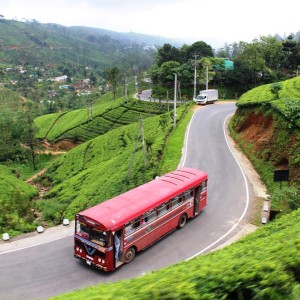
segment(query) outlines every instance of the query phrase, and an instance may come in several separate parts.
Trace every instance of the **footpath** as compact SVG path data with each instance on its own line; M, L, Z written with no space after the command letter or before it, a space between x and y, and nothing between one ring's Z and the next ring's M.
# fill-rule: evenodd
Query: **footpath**
M41 233L36 232L32 232L27 234L20 235L10 239L9 241L5 241L1 240L0 245L0 255L9 252L11 252L31 247L47 243L69 236L73 235L74 231L75 222L73 221L68 225L61 225L45 229L45 231Z

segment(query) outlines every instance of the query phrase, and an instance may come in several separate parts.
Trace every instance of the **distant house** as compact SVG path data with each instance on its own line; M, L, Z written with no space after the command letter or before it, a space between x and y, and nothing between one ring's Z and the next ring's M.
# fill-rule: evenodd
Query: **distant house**
M51 80L57 82L59 82L66 81L68 76L67 75L63 75L61 76L52 78Z

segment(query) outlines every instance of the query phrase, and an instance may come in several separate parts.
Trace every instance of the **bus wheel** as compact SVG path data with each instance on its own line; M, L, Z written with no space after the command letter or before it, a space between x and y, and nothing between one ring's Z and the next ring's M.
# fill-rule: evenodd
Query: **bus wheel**
M183 228L186 224L187 220L187 216L188 215L185 214L181 215L181 216L178 223L178 227L179 229Z
M125 254L125 263L129 263L134 259L136 251L134 251L136 250L132 247L128 249Z

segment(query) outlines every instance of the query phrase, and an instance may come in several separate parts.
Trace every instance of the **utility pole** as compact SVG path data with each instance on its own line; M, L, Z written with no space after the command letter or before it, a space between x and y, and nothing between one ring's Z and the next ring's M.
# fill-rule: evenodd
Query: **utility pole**
M176 126L176 110L177 94L177 75L175 72L174 76L175 74L174 90L174 122L173 127L175 130Z
M194 68L194 93L193 97L196 98L196 75L197 77L196 72L196 64L197 66L196 62L196 58L199 56L195 54L194 57L195 57Z
M130 175L134 160L135 155L137 151L140 135L142 135L142 144L144 160L144 165L146 168L146 162L147 164L146 157L146 150L145 146L144 131L142 115L140 113L140 125L137 137L133 154L131 158L131 161L129 167L127 176L129 180Z
M128 86L127 81L127 77L125 77L125 99L127 104L128 100L128 88L127 90Z
M206 65L206 90L208 90L208 65Z

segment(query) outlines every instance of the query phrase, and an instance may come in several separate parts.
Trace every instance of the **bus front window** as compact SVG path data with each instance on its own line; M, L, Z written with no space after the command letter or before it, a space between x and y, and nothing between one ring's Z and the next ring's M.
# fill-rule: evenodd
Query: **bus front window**
M84 238L88 238L89 234L89 226L82 222L78 221L77 220L76 229L76 234L77 234L83 237Z
M105 246L109 246L108 243L109 245L108 241L109 241L107 232L94 228L91 228L90 235L90 240L93 242L98 244L103 247Z

